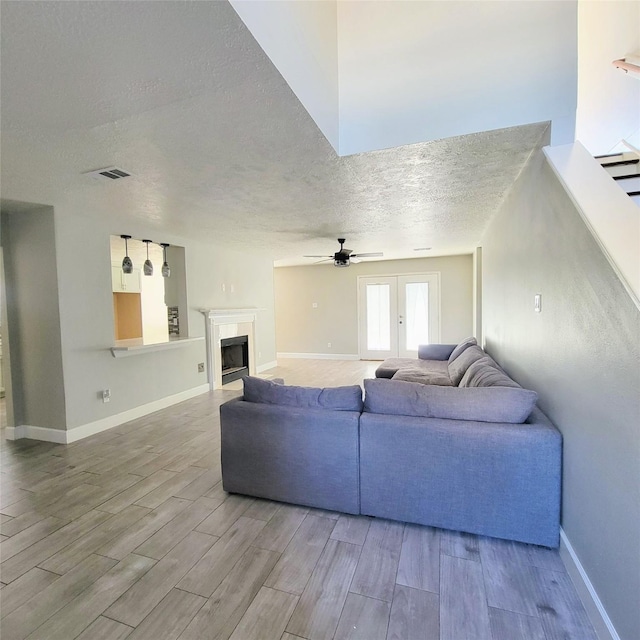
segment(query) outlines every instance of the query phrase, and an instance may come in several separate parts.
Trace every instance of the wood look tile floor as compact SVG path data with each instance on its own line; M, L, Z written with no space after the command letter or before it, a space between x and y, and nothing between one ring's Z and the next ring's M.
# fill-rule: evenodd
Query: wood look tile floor
M239 393L227 389L201 396L66 446L26 440L2 442L0 603L2 640L117 640L402 640L592 640L597 639L557 552L538 547L409 524L347 515L224 493L221 485L218 405ZM378 363L286 360L266 375L284 377L288 383L315 386L358 383L371 376Z

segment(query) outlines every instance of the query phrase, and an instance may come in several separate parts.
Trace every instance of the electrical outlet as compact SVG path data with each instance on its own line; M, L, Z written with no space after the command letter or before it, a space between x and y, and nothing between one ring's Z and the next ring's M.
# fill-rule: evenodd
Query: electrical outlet
M203 373L204 371L204 363L198 363L198 371L199 373Z
M328 348L331 348L332 344L333 343L329 342L327 344Z
M102 397L103 403L107 403L110 402L111 396L111 390L109 389L104 389L102 392Z
M226 291L226 285L223 283L221 286L222 292L225 293Z

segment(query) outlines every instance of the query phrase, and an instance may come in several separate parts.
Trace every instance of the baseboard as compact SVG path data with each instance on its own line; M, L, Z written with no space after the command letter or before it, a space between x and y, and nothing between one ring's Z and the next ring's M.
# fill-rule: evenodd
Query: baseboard
M583 566L562 527L560 533L560 555L589 617L600 640L621 640Z
M18 439L25 438L64 444L69 444L157 411L200 395L209 392L209 384L204 384L187 390L96 421L67 430L62 430L24 425L13 428L6 427L6 439Z
M267 370L274 368L278 366L277 360L273 360L275 361L268 362L263 364L256 367L256 373L261 373Z
M26 439L30 439L62 444L67 444L67 430L47 428L29 425L20 425L16 427L6 427L6 438L10 440Z
M284 353L278 352L276 357L280 358L314 359L341 360L358 360L360 359L358 354L338 354L316 353Z

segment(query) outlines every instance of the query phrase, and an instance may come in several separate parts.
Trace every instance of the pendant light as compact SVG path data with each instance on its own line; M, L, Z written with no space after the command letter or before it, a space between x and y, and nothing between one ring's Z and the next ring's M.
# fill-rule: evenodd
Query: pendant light
M143 272L145 276L153 276L153 266L149 258L149 244L153 241L148 239L144 239L141 241L147 245L146 253L147 251L147 257L144 263L143 268Z
M125 256L122 262L122 269L123 273L127 274L131 274L133 271L133 264L131 260L128 255L128 246L127 241L132 237L129 235L123 235L119 236L125 241Z
M161 272L163 277L167 278L170 277L170 268L167 261L166 254L166 249L171 245L167 243L160 243L160 245L163 249L163 262Z

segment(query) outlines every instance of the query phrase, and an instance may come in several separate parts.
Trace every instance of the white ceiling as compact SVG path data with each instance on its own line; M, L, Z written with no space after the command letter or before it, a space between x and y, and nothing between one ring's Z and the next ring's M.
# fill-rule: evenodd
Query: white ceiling
M339 157L228 2L4 2L0 5L2 24L2 193L4 210L14 210L14 202L36 202L81 215L109 215L124 222L132 219L153 238L160 232L223 243L242 250L269 251L274 259L300 263L302 254L327 254L337 249L336 237L347 236L349 248L362 252L383 250L387 257L415 256L414 247L433 246L433 255L471 252L534 147L544 143L548 122ZM100 183L81 175L85 172L114 164L135 174L126 180Z

